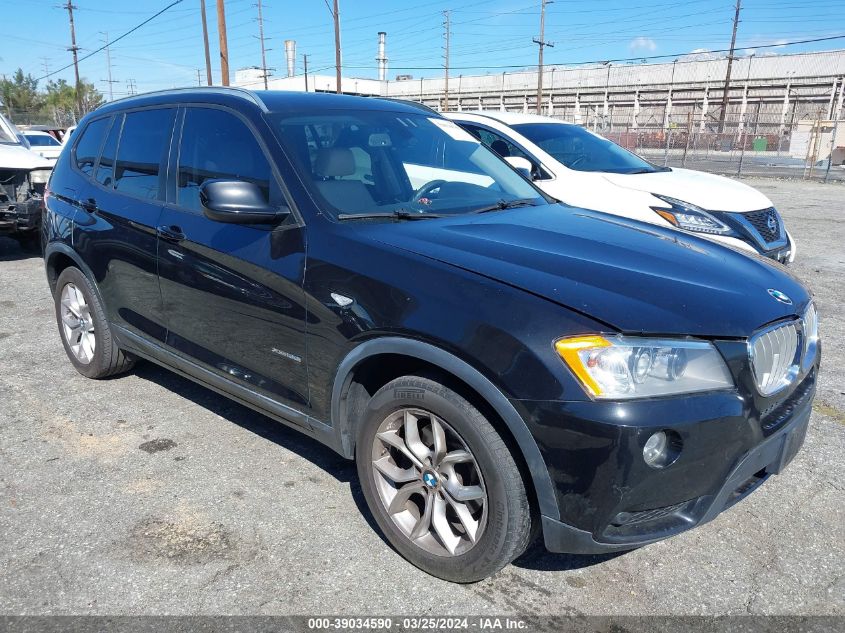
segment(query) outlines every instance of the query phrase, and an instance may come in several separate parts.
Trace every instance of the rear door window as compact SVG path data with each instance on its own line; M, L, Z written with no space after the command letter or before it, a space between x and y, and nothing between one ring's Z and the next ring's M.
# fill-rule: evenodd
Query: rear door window
M186 109L178 160L177 204L196 211L202 210L199 200L199 188L207 179L222 179L247 181L256 184L262 192L266 201L270 202L271 172L271 166L254 135L247 125L234 114L215 108L190 107ZM274 198L278 194L274 187Z
M115 159L117 151L118 140L122 126L123 120L123 114L116 117L107 137L100 158L95 174L95 179L102 185L109 188L113 186L114 169Z
M157 199L164 188L164 174L162 168L168 152L175 112L173 108L161 108L126 113L119 144L114 175L115 189L122 193L144 199Z
M109 116L91 121L84 130L75 148L75 162L78 169L83 173L91 176L110 120Z

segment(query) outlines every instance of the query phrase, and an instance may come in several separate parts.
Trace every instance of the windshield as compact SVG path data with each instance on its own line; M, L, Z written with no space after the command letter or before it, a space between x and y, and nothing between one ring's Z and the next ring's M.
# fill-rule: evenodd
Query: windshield
M625 174L638 173L648 173L663 170L614 143L577 125L551 123L515 124L514 129L527 138L568 168L579 171L592 172L605 172Z
M330 212L341 219L352 214L453 215L507 207L511 204L547 204L543 195L501 159L452 121L423 114L370 110L335 110L321 113L271 114L270 119L277 136L292 158L315 199Z
M18 132L15 126L8 121L1 113L0 116L0 143L5 144L13 144L17 145L21 143L18 138Z
M31 146L60 146L60 143L51 136L47 135L42 135L26 134L24 135Z

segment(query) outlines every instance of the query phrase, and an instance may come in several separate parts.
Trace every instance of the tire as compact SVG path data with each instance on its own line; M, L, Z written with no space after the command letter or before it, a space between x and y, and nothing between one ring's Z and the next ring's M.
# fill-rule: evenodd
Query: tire
M68 358L79 373L89 378L98 379L126 372L134 366L135 358L119 349L112 334L101 302L91 282L78 268L68 267L59 275L54 296L55 311L60 336Z
M513 455L504 440L481 412L455 391L427 377L403 376L388 383L373 396L366 407L357 435L356 462L362 490L372 514L386 538L407 560L429 574L448 581L466 583L479 581L497 572L525 551L532 539L532 512L525 482ZM435 432L435 423L442 431Z

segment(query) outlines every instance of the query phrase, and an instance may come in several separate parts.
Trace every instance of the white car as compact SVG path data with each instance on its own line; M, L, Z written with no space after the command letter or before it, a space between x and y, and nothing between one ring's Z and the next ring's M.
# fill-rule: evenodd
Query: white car
M543 116L508 112L484 111L444 113L509 161L514 166L530 172L531 178L544 192L565 203L683 230L785 263L795 260L796 247L779 214L767 197L752 187L725 177L693 170L656 166L612 142L578 125Z
M63 145L51 135L47 132L32 130L25 130L21 132L30 146L30 150L51 161L56 161L60 155Z
M20 131L0 113L0 235L10 235L21 240L38 241L43 195L54 163L28 149Z

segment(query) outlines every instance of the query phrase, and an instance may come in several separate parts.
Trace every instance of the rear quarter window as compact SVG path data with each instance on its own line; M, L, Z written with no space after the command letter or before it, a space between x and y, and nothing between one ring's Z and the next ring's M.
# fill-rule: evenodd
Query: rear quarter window
M93 171L108 125L110 119L107 117L91 121L82 132L76 145L74 153L76 167L83 173L87 175L91 175Z

